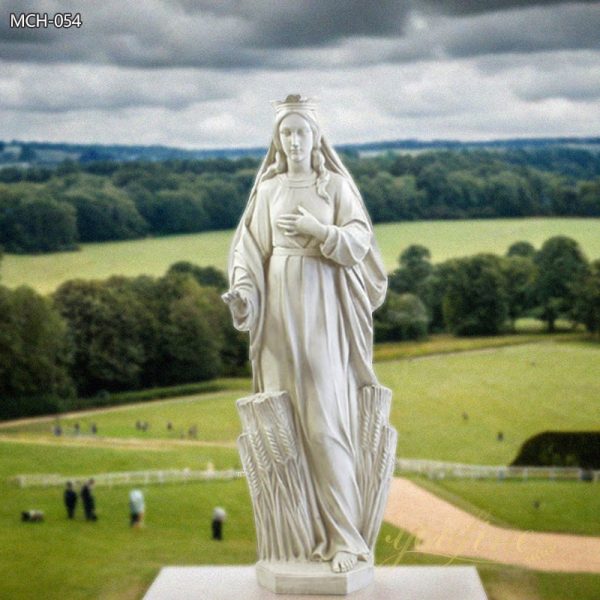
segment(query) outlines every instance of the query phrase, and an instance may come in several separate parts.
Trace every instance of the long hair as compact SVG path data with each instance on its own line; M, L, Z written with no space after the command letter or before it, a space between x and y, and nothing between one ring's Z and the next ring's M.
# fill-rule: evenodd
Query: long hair
M298 114L306 120L313 133L313 147L311 155L311 165L317 175L317 194L326 201L331 201L326 189L331 172L342 176L349 186L356 200L360 205L372 232L372 224L360 193L352 177L343 164L334 148L330 145L313 115L301 110L287 111L277 118L274 126L273 137L266 155L257 173L245 211L235 233L229 256L229 273L233 274L235 249L242 236L244 229L250 225L254 211L258 189L261 183L287 171L287 161L280 141L279 127L284 117L293 113ZM387 286L387 275L374 236L371 234L371 246L365 257L358 267L361 273L361 277L373 310L383 303ZM261 333L257 332L254 338L255 345ZM257 274L257 281L261 277Z
M252 191L251 196L260 183L288 171L287 158L282 147L279 129L280 125L284 118L292 114L295 114L303 118L310 126L313 136L313 147L311 151L311 165L317 176L317 194L325 200L330 201L331 199L326 189L327 184L330 178L329 173L325 165L325 159L321 147L321 141L322 135L321 130L318 124L312 117L305 113L297 112L287 112L275 121L272 140L272 145L275 151L273 162L267 166L264 161L260 169ZM269 152L265 160L269 158Z

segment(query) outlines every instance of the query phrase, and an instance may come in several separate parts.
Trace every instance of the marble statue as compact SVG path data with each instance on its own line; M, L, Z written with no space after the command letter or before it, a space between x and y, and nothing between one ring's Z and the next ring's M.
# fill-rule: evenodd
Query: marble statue
M314 101L292 94L283 101L274 103L276 114L272 142L257 175L249 200L233 239L229 261L230 290L222 296L231 311L236 329L249 332L254 395L237 401L243 427L238 443L252 498L257 532L259 581L275 591L314 593L346 593L350 588L329 588L326 578L372 567L374 546L381 522L394 463L397 432L389 426L390 390L380 386L372 367L373 311L384 301L387 279L368 214L354 181L321 131ZM322 582L310 588L298 584L298 573L307 572L318 563ZM278 568L292 570L296 584L280 589L275 582ZM368 584L372 575L365 576L352 589Z

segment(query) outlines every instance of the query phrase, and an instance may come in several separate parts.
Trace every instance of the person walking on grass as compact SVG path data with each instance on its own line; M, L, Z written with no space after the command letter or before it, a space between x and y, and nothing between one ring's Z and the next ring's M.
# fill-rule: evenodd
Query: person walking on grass
M139 489L135 489L130 492L129 500L130 498L130 526L138 528L143 526L145 511L145 504L143 492Z
M86 521L96 521L97 519L95 508L95 499L93 493L94 479L90 479L82 488L81 493L81 497L83 505Z
M226 511L221 507L215 507L213 511L212 524L211 522L212 530L212 540L223 540L223 524L226 518Z
M73 519L76 506L77 502L77 495L74 489L71 481L67 481L66 486L64 493L64 502L67 512L68 519Z

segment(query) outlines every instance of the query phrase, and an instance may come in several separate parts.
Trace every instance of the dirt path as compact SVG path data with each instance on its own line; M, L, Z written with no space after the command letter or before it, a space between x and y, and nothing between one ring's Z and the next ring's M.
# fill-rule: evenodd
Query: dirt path
M180 447L211 447L236 448L236 443L228 441L216 441L149 438L124 438L97 436L79 436L65 437L42 436L12 435L0 434L0 442L40 445L45 445L83 447L110 448L134 450L168 450Z
M543 571L577 572L600 573L600 538L565 534L543 533L507 529L493 525L460 509L404 478L393 478L385 516L386 521L415 535L418 541L415 548L420 552L441 555L451 558L460 556L492 561Z
M156 400L150 400L117 405L105 407L99 407L57 414L23 418L5 421L0 421L0 429L5 429L25 425L41 423L51 423L61 419L66 419L73 418L77 419L93 415L116 412L127 411L141 408L154 407L169 403L193 403L199 400L198 396L205 396L201 399L211 400L222 397L225 397L238 390L233 389L213 392L200 392L193 394L182 396L177 396ZM240 396L248 395L243 391L239 391Z

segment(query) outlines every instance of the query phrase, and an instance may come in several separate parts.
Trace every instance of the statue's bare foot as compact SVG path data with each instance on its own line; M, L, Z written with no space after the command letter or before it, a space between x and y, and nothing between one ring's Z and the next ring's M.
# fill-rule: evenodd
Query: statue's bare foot
M335 554L335 555L332 561L332 570L335 572L346 572L352 570L357 564L357 556L351 553L340 551Z

